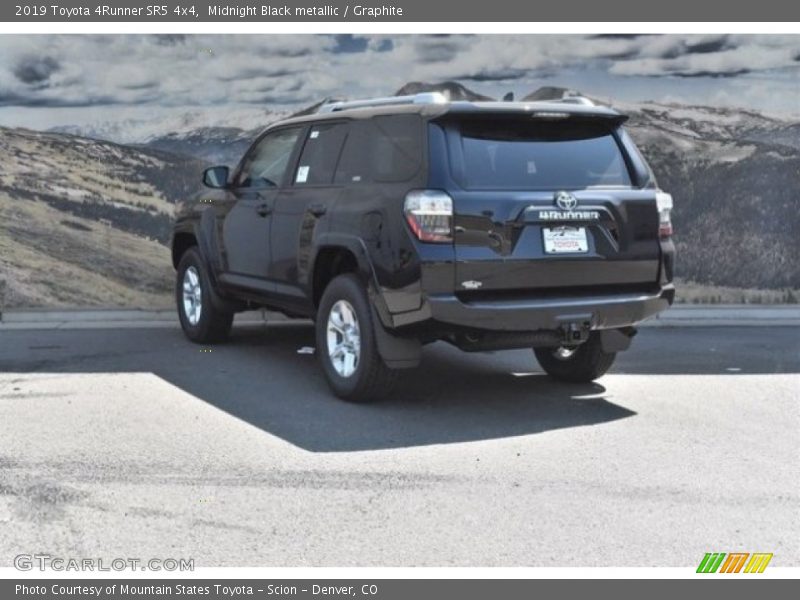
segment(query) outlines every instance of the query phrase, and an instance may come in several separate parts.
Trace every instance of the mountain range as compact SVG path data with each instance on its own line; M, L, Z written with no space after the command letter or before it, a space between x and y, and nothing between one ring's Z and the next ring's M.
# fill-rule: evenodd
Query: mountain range
M258 133L271 123L290 114L314 112L318 106L228 111L217 120L206 112L192 111L164 122L109 122L63 127L45 132L0 127L0 306L104 305L147 306L169 304L172 285L167 242L173 205L196 188L203 167L212 164L235 164ZM771 290L800 288L800 133L800 123L745 110L651 102L610 103L631 118L626 126L652 167L661 187L671 192L676 200L673 218L678 256L677 274L683 279L708 286ZM410 82L396 91L397 96L437 90L453 100L490 100L455 81L438 83ZM579 92L550 85L522 97L526 101L549 100Z

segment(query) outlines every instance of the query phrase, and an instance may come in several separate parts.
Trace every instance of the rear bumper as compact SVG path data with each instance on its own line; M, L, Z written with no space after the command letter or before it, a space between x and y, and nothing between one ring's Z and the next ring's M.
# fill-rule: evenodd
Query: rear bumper
M558 329L564 323L588 323L592 330L617 328L633 325L666 309L673 303L675 291L671 283L654 292L597 295L591 296L532 299L499 300L466 302L451 294L428 295L427 300L430 317L438 323L461 327L498 331L529 331Z

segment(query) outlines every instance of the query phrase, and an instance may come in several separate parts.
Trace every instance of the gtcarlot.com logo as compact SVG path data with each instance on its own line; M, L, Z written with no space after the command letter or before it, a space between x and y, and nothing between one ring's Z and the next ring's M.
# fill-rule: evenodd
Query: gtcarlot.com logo
M697 573L763 573L773 556L773 553L706 553L696 570Z
M114 571L119 572L128 570L135 571L194 571L194 559L156 558L145 559L135 558L116 558L112 559L94 558L56 557L45 554L21 554L14 557L14 565L17 570L24 571L38 570L69 571L92 571L103 572Z

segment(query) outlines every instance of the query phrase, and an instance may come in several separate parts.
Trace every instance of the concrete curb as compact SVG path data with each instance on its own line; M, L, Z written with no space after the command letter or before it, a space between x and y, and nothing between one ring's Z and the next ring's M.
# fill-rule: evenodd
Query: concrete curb
M169 308L148 310L110 308L106 309L34 309L6 311L0 315L0 330L25 329L76 329L175 328L179 327L175 309ZM800 326L800 305L676 305L660 315L641 324L644 327L699 327L722 326ZM236 315L235 324L248 326L302 323L307 321L292 320L279 313L264 311L251 311Z
M660 315L643 323L643 326L661 327L710 326L800 326L800 305L675 305Z
M174 309L110 309L35 309L6 311L0 315L0 330L29 329L124 329L149 328L176 328L180 326ZM284 315L267 311L249 311L235 315L235 324L248 326L284 324L303 321L289 319Z

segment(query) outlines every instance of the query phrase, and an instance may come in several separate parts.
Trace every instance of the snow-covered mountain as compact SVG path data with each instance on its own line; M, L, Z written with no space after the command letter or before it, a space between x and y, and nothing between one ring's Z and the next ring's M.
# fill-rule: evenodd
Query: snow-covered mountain
M145 144L166 135L179 136L188 136L203 130L251 130L265 127L270 123L288 114L288 110L281 107L267 108L234 106L226 108L201 107L185 110L165 109L150 113L141 110L123 111L115 117L111 117L107 112L97 119L86 119L79 123L51 128L50 131L115 142L121 144Z
M269 109L249 107L234 107L227 109L201 108L183 111L163 111L156 115L134 114L115 119L105 118L94 121L90 120L82 123L51 128L51 132L114 142L120 144L152 148L198 158L212 164L229 163L233 157L238 157L257 134L271 123L289 115L290 111L280 107Z
M414 81L407 83L397 90L394 95L398 96L411 95L430 92L439 92L443 94L451 101L482 101L493 100L493 98L480 94L469 89L462 84L454 81L447 81L439 83L434 83Z
M185 132L171 132L164 135L152 137L145 142L137 145L146 148L156 149L182 155L191 156L203 161L209 165L235 165L264 127L260 126L254 129L247 130L231 127L204 127Z

